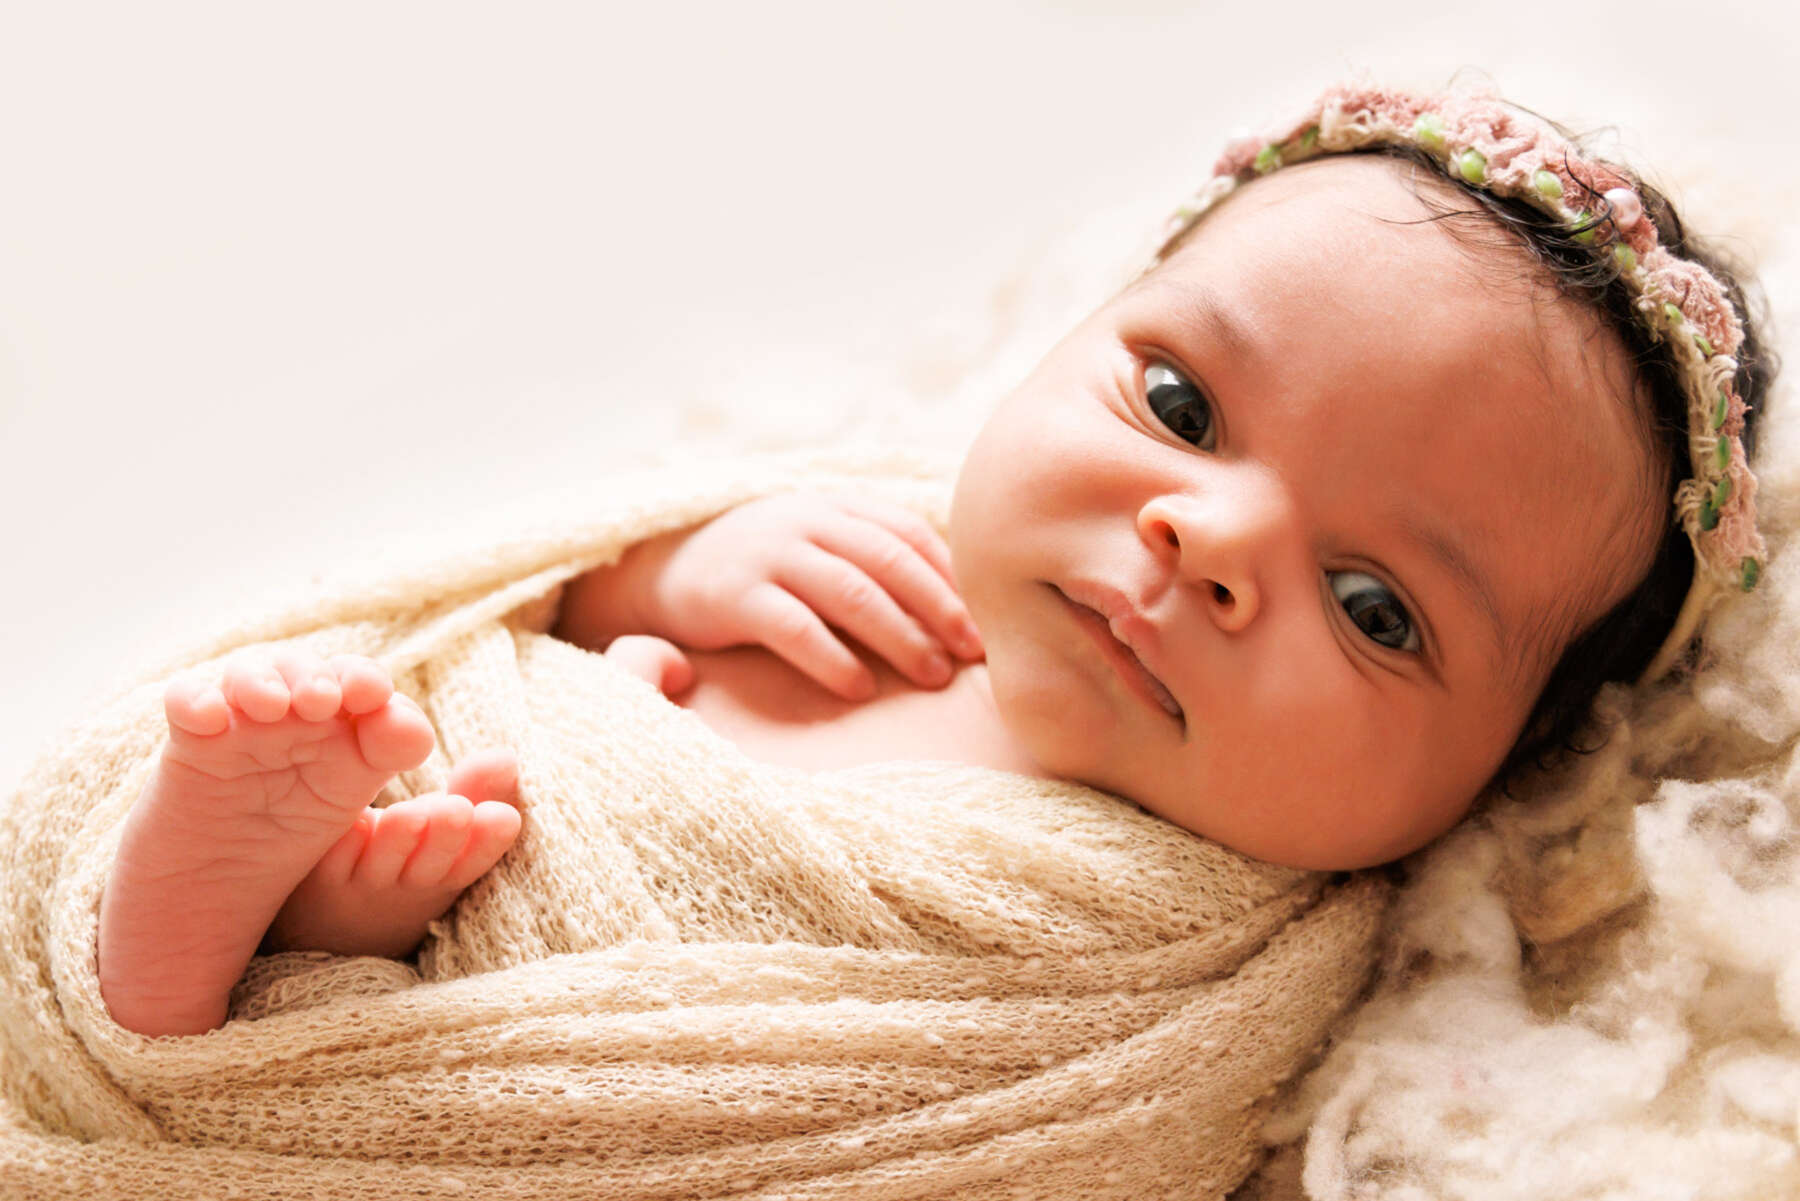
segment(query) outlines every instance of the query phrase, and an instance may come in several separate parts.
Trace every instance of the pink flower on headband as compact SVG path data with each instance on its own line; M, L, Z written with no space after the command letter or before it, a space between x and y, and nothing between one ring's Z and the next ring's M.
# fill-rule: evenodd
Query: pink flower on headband
M1702 264L1676 257L1665 250L1661 250L1645 263L1648 276L1644 293L1657 304L1673 304L1681 310L1685 321L1701 334L1714 353L1735 356L1741 344L1742 332L1729 298L1714 276Z

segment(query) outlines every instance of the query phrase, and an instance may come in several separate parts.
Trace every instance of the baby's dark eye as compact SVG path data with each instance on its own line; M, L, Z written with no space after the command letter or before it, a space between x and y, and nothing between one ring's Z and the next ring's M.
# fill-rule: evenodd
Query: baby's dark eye
M1419 636L1412 619L1401 602L1388 587L1372 576L1363 572L1343 571L1328 573L1332 592L1358 629L1375 642L1395 650L1416 651L1419 647Z
M1210 402L1199 388L1166 363L1154 362L1147 365L1145 371L1146 398L1154 415L1179 437L1202 450L1212 450L1216 438L1215 423Z

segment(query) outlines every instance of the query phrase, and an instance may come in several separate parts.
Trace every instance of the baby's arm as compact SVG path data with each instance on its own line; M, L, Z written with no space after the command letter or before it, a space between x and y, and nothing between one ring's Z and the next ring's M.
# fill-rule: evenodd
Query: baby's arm
M598 649L627 634L648 634L697 651L760 643L839 696L861 700L874 692L874 676L836 634L840 630L855 638L920 686L940 687L954 674L945 648L965 659L981 658L980 638L952 582L947 545L929 524L906 509L859 498L808 492L771 496L744 504L698 527L666 534L633 547L615 564L590 572L567 585L555 633L580 645Z

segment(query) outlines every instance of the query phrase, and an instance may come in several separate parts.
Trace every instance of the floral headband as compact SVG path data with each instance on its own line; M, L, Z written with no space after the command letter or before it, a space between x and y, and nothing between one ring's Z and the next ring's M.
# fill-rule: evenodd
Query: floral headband
M1678 659L1715 603L1729 594L1755 588L1766 554L1755 516L1756 483L1741 443L1746 408L1735 383L1744 328L1724 286L1707 269L1662 247L1633 182L1612 165L1586 157L1568 138L1512 109L1490 93L1469 90L1425 96L1372 87L1340 86L1327 91L1303 116L1270 138L1245 138L1231 144L1214 167L1214 177L1172 215L1154 261L1161 261L1203 214L1242 184L1287 164L1373 146L1415 146L1452 177L1490 193L1522 200L1566 223L1575 239L1609 260L1631 292L1640 321L1654 338L1667 344L1688 402L1688 444L1693 474L1676 489L1675 513L1694 545L1695 577L1673 627L1642 679L1659 678Z

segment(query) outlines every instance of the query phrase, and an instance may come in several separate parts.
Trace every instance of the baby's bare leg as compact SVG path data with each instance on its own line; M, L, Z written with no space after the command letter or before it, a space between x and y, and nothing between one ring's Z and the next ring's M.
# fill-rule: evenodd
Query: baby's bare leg
M292 650L273 661L243 654L228 662L221 684L189 677L172 682L164 697L170 735L160 760L127 818L100 912L99 979L103 997L119 1024L145 1034L199 1033L222 1024L229 992L290 894L357 823L371 800L396 771L422 764L434 742L431 724L413 702L394 692L386 672L369 659L345 656L326 662Z

